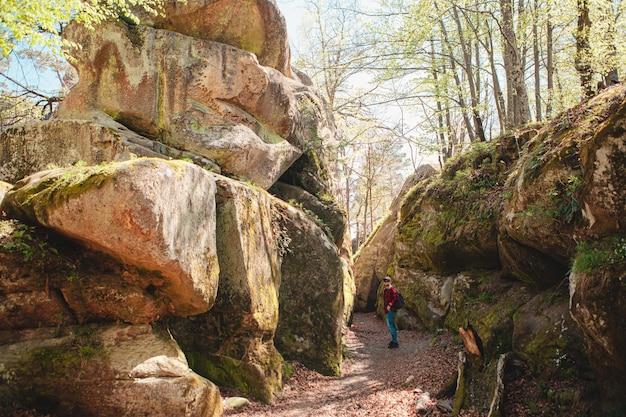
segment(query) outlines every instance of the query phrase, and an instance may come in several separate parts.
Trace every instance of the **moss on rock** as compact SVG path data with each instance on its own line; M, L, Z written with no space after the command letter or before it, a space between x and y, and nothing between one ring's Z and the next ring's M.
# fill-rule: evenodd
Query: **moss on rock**
M10 404L6 401L16 401L23 406L35 409L41 412L57 414L61 416L78 415L90 415L88 410L84 409L81 401L75 401L76 390L86 389L97 374L99 379L107 379L106 375L113 379L107 364L106 354L98 337L93 337L90 327L76 327L78 333L75 339L60 340L60 343L37 348L23 353L8 379L6 373L4 383L9 387L10 397L1 399L5 405Z
M449 161L440 175L422 183L410 190L401 207L397 240L400 244L398 263L404 267L409 267L442 273L453 273L465 269L499 267L496 244L497 230L497 216L500 210L506 176L506 165L499 163L497 141L493 143L482 143L473 145L470 150Z
M272 403L277 396L282 392L283 377L282 373L284 369L282 356L276 351L265 359L268 363L261 364L240 360L226 356L194 351L187 351L186 355L190 366L194 371L219 385L231 387L248 394L265 403Z

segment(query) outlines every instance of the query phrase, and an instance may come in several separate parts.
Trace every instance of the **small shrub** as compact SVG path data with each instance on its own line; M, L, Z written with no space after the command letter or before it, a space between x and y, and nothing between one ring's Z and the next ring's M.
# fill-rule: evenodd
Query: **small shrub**
M623 265L626 261L626 236L622 235L617 235L601 241L595 242L583 242L577 246L577 250L578 254L574 260L572 270L576 272L581 272L587 274L591 274L598 269L615 268Z
M22 253L24 262L27 262L31 260L34 254L33 239L32 235L34 232L34 227L22 224L18 224L11 234L13 239L9 242L3 245L3 248L7 251L13 253Z

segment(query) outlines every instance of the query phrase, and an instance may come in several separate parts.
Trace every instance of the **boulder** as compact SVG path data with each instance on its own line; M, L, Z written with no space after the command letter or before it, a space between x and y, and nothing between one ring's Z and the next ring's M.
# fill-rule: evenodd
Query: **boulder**
M397 321L401 328L413 328L417 327L433 329L444 327L444 321L450 309L455 282L462 280L463 274L445 276L429 273L422 271L408 270L400 267L396 267L392 284L401 291L405 300L405 308L397 313ZM413 323L410 317L404 317L407 310L417 317L417 322ZM378 304L377 312L380 316L384 316L383 303ZM381 299L383 290L382 286L377 286L378 294Z
M279 316L278 297L281 280L279 252L279 229L272 212L271 196L265 192L223 177L215 176L217 187L216 201L217 221L217 251L220 269L220 283L215 306L207 313L184 319L170 319L171 331L189 358L192 368L202 375L219 384L236 388L240 391L266 403L271 403L282 390L283 380L283 359L274 346L274 338Z
M212 383L196 374L189 368L182 352L164 329L147 325L135 326L112 325L96 325L75 327L30 329L21 331L0 332L0 402L7 403L18 400L22 404L43 413L51 413L59 417L79 415L89 417L108 415L140 415L154 417L184 416L195 417L216 417L222 415L222 403L218 388Z
M340 246L347 231L347 223L346 215L335 200L327 193L324 198L319 198L296 186L285 184L281 182L276 182L268 191L284 201L297 204L302 206L302 208L312 213L319 218L329 236L337 246Z
M73 24L63 32L70 39L83 45L82 50L74 52L80 80L59 107L56 117L64 119L90 119L102 111L133 131L172 147L186 150L215 161L225 173L242 177L266 189L309 147L334 133L321 100L313 89L288 78L276 70L260 65L253 54L225 44L194 38L177 33L143 26L128 26L121 23L104 23L95 33Z
M274 0L188 0L184 2L169 2L165 3L162 15L141 14L141 24L152 26L159 29L164 29L200 39L209 40L229 45L252 53L256 55L261 65L273 68L290 77L290 51L285 20Z
M354 291L353 278L345 261L339 255L337 248L323 231L303 212L277 199L274 203L274 210L280 224L279 232L285 242L281 270L281 284L279 296L279 320L275 338L276 347L285 358L297 360L309 368L327 375L339 375L342 358L341 333L347 311L352 310L350 293Z
M498 217L507 172L505 164L501 164L495 151L499 143L495 141L487 143L476 143L466 152L449 161L440 175L431 177L412 188L403 200L398 216L398 232L395 248L397 265L410 269L414 268L445 275L476 268L488 269L500 267L497 249Z
M149 275L149 286L169 300L170 313L184 316L205 312L214 304L219 270L215 245L215 180L204 170L186 162L154 159L139 159L125 162L92 167L79 167L41 172L18 182L5 198L1 207L10 216L39 224L80 242L85 246L101 251L138 268L157 273Z
M569 277L570 313L584 335L587 358L598 379L598 384L602 389L605 413L616 412L626 407L626 402L623 393L626 388L626 334L623 330L623 319L626 310L626 240L622 235L615 238L606 238L590 246L584 246L579 250L572 272Z
M193 153L176 149L146 138L129 130L103 113L94 113L94 120L55 120L36 122L11 128L0 133L0 160L4 163L0 164L0 179L12 183L37 172L57 167L67 167L75 165L97 165L105 162L130 160L136 157L147 157L185 159L191 160L198 165L219 173L219 167L214 163Z
M300 206L318 218L322 226L337 246L340 254L349 264L352 268L352 246L349 227L346 223L347 218L343 210L339 208L329 178L329 166L322 146L305 152L281 177L269 191L284 201ZM333 123L330 127L334 133L334 123L332 121L332 114L328 114L328 120ZM324 139L324 143L329 143L328 139Z
M528 143L528 149L516 165L508 181L511 186L511 198L505 201L502 219L503 230L517 242L540 251L562 265L568 266L575 253L576 243L609 234L624 227L623 223L626 213L626 198L621 191L626 184L622 161L626 152L622 129L623 119L626 115L626 90L621 87L615 87L562 115L541 129L533 140Z

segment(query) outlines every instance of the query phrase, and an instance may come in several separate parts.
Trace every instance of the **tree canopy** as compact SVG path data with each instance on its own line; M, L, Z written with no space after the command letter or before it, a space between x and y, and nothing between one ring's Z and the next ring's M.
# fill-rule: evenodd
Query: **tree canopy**
M374 202L374 185L364 173L377 172L372 145L377 142L404 143L404 148L419 149L422 154L434 148L442 163L473 142L489 141L504 133L511 133L527 124L548 119L580 102L608 85L619 82L618 74L626 69L625 23L622 0L374 0L370 1L306 0L310 20L306 21L296 49L296 65L307 72L333 107L341 139L338 156L341 190L346 208L352 210L353 230L369 232L382 213L371 213L370 209L376 206L387 207L390 200ZM402 182L397 175L394 182Z
M160 10L164 0L39 0L35 1L13 0L4 0L0 12L0 51L3 57L7 57L12 51L23 43L28 46L43 45L49 47L54 53L60 53L64 42L60 36L63 28L69 21L73 19L90 27L108 18L120 16L136 21L136 15L131 11L134 6L142 6L147 12L156 13Z

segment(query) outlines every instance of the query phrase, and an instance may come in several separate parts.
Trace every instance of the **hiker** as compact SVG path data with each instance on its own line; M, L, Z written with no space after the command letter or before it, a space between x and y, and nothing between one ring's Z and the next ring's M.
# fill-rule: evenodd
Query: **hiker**
M395 305L398 295L396 288L392 286L390 277L386 276L383 280L385 289L383 294L384 308L387 326L390 332L392 340L387 347L391 349L400 347L397 341L397 329L395 323L395 318L397 310Z

